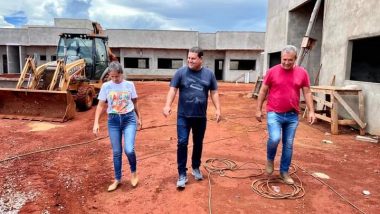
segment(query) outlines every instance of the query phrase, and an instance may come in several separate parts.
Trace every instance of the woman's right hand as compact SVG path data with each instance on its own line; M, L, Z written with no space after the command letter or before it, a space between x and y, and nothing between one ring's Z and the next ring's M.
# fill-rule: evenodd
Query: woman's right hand
M99 131L99 124L98 123L94 123L93 129L93 133L97 136L97 135Z
M142 130L142 122L141 118L137 118L137 130Z

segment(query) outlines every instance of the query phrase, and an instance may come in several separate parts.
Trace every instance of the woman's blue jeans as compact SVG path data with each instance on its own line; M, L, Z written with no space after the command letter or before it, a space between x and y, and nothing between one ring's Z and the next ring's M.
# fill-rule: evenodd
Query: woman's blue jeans
M122 140L124 134L124 151L127 156L130 165L130 169L132 173L136 171L136 158L134 146L135 142L136 128L137 126L136 115L134 111L132 111L126 114L108 114L108 130L113 152L113 161L114 167L115 179L120 181L122 176L122 147L123 149Z
M298 126L298 114L294 110L290 112L283 113L269 112L267 114L267 125L269 136L267 143L267 160L274 161L279 143L282 136L282 145L283 143L282 151L280 167L280 172L284 173L288 172L291 163L293 150L293 143L297 126Z
M192 162L192 168L195 169L199 168L201 163L201 158L203 145L203 141L205 133L207 120L205 117L200 118L194 117L189 117L177 116L177 136L178 140L177 149L177 157L178 171L179 175L186 175L187 168L186 168L188 148L188 142L189 138L190 130L192 130L193 141Z

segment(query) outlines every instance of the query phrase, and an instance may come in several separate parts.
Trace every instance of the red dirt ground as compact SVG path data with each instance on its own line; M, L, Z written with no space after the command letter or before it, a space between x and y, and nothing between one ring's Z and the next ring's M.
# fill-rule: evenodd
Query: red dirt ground
M143 122L143 129L137 133L136 149L140 182L136 188L132 188L129 182L130 175L126 157L123 157L123 182L119 189L111 193L107 192L107 187L113 179L112 156L106 129L106 116L102 116L100 139L96 140L91 132L95 107L86 112L78 112L74 120L64 123L39 123L27 121L7 120L0 120L0 213L20 212L27 213L209 213L209 185L205 168L201 169L206 179L197 183L188 171L189 181L184 191L179 191L174 187L177 178L176 161L176 111L166 120L161 113L168 89L168 82L136 82ZM211 204L213 213L360 213L359 209L365 213L379 213L380 207L380 161L380 151L379 144L355 141L358 131L340 126L340 135L326 135L329 131L329 125L325 122L319 122L311 126L302 118L295 139L293 162L307 171L299 169L296 173L301 180L305 191L304 197L293 200L287 199L279 200L263 198L252 191L251 182L266 175L243 179L234 179L211 174L212 191ZM250 167L256 169L233 172L235 176L244 176L259 172L257 168L263 168L265 163L266 139L266 122L258 123L254 117L256 100L249 98L254 85L247 84L219 83L223 120L218 125L213 118L214 109L210 101L208 114L209 118L204 144L203 163L209 158L229 158L240 165L246 162L253 162L257 164ZM353 205L345 201L327 186L307 173L320 172L328 175L330 179L322 180ZM82 143L61 149L40 152L9 160L5 159L22 154L62 146ZM49 125L57 126L45 131L32 130L32 128L43 128ZM276 157L275 166L279 164L280 149ZM331 140L333 144L320 143L323 139ZM365 196L362 190L368 190L371 195ZM279 185L281 191L287 188L283 185Z

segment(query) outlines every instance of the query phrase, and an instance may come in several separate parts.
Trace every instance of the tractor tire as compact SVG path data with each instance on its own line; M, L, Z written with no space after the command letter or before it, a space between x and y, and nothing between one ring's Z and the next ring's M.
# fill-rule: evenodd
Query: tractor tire
M91 108L93 104L93 101L95 97L95 91L93 86L85 85L87 86L80 86L77 93L76 100L76 104L78 108L79 111L85 111Z

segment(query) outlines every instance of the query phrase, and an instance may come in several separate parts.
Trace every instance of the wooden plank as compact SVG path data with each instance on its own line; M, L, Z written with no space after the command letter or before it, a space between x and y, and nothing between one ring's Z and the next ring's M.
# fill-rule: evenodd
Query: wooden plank
M259 94L263 81L263 80L259 75L255 84L255 87L253 91L252 96L253 98L257 98Z
M313 86L311 87L310 88L312 93L317 93L330 94L330 95L332 94L332 90L330 89L316 88Z
M378 143L378 139L379 141L378 137L364 136L356 136L356 140L370 142L374 143Z
M314 80L314 85L318 85L319 83L319 77L321 70L322 64L320 64L320 66Z
M338 101L345 109L350 115L357 123L360 127L364 129L366 126L366 125L352 109L344 100L337 92L334 92L334 96Z
M335 85L335 76L334 74L331 80L330 79L330 84L328 85L333 86Z
M353 90L355 91L351 90L350 91L340 90L333 90L335 91L341 95L341 96L344 95L352 95L357 96L358 92L358 91L362 91L360 90Z
M331 118L328 117L324 115L319 114L315 114L316 116L316 118L326 121L331 123Z
M316 101L321 104L328 107L332 108L332 103L325 100L324 99L313 95L313 97L312 95L314 101Z
M328 110L322 109L320 110L315 110L315 113L324 114L330 113L330 111Z
M244 73L240 75L233 80L231 81L233 82L237 82L237 81L245 76L245 73Z
M335 97L332 97L332 101L331 116L331 133L334 134L338 134L338 105L337 105Z
M357 94L357 91L361 91L361 89L353 88L347 88L335 86L311 86L310 88L313 90L322 92L325 91L330 91L328 92L334 91L338 91L339 93L344 92L354 92L352 93Z
M343 120L338 120L338 124L341 125L356 125L357 124L355 120L347 119L341 119Z
M315 4L309 21L308 26L306 30L305 37L310 37L311 32L313 28L315 21L317 18L320 7L322 0L317 0ZM306 50L310 50L313 47L301 47L300 51L299 51L297 60L296 61L296 65L301 65L306 52Z

